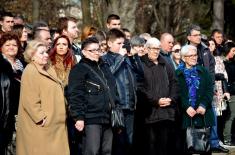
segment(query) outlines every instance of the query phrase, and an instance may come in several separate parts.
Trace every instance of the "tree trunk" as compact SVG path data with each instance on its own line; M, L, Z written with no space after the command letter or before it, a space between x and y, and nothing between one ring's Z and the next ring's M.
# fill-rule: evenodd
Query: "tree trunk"
M93 5L92 3L94 9L93 14L93 21L95 17L96 23L96 24L99 28L104 29L105 29L106 24L107 10L107 4L106 0L94 0L92 1Z
M213 3L213 20L212 29L221 29L219 30L224 31L224 0L214 0Z
M32 0L32 9L33 7L32 11L33 9L32 16L33 21L35 21L39 20L39 11L40 7L39 9L40 5L39 0Z
M153 18L153 12L152 1L150 0L139 0L139 1L136 11L135 17L136 17L135 21L136 25L135 28L136 32L140 34L141 33L150 33L151 25Z
M83 19L83 25L88 25L92 24L91 21L91 11L90 7L91 9L90 4L90 0L81 0L82 15L83 16L82 21Z
M127 28L132 32L134 32L136 24L135 21L135 15L137 7L138 1L128 0L110 0L110 4L108 6L108 13L111 14L111 13L118 14L120 16L121 20L122 28ZM141 20L140 22L142 22Z
M164 30L165 32L169 32L172 33L170 30L170 22L173 22L171 21L170 20L170 10L171 12L170 8L171 4L171 0L169 1L167 1L165 0L165 18L164 22L165 22Z

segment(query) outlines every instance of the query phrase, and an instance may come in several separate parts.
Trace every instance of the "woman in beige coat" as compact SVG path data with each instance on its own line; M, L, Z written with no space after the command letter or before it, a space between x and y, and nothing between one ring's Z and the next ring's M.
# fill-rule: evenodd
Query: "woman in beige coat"
M17 155L69 155L69 149L67 132L66 121L66 112L65 101L62 83L57 79L56 73L52 67L48 65L48 56L46 47L43 43L36 41L31 41L28 45L26 50L24 54L26 61L29 62L23 73L21 85L21 89L19 109L18 114L18 124L16 142L16 151Z

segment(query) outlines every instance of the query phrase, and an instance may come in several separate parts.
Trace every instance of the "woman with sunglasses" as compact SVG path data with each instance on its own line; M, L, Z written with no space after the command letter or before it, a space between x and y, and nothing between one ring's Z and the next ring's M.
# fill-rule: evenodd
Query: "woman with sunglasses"
M173 48L172 49L172 53L171 55L173 62L174 67L176 70L180 62L181 57L180 56L181 44L179 42L175 42Z

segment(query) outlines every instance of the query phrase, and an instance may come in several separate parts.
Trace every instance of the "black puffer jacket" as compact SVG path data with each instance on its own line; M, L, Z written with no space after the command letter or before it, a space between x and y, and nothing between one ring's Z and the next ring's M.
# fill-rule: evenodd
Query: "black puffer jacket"
M91 70L87 68L84 64L86 64L93 68L108 85L113 98L116 103L118 102L116 95L115 80L112 74L107 65L101 60L98 62L92 61L83 57L82 59L71 71L69 76L68 89L68 100L70 113L72 117L73 117L75 121L80 120L84 120L86 124L106 124L110 123L111 109L108 92L104 87L102 83Z

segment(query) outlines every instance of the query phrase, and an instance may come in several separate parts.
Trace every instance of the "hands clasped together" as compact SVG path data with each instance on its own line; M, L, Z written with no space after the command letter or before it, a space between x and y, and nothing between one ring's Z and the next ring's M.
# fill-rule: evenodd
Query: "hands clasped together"
M190 106L186 111L187 113L190 117L194 117L194 115L199 114L204 115L206 111L206 109L204 107L200 106L195 110L194 108Z

